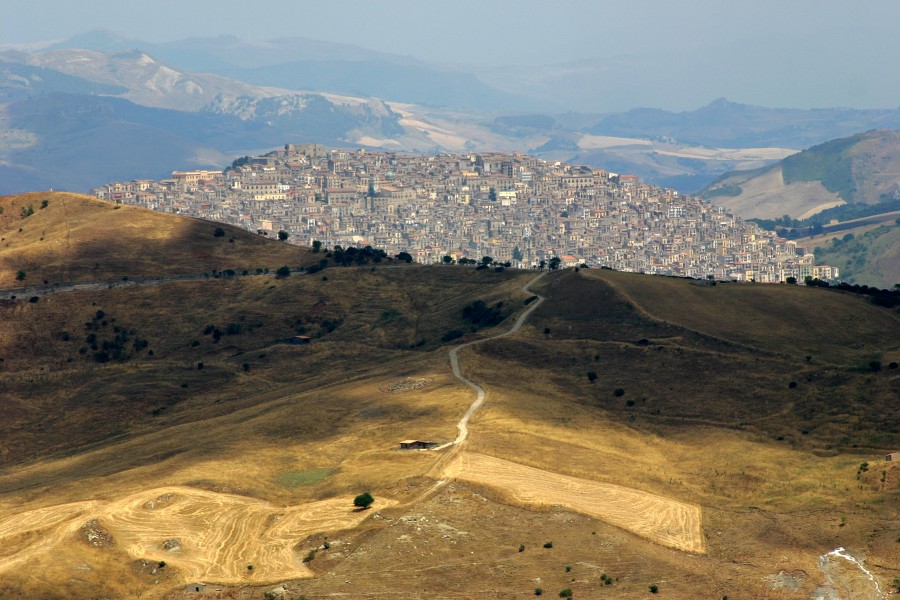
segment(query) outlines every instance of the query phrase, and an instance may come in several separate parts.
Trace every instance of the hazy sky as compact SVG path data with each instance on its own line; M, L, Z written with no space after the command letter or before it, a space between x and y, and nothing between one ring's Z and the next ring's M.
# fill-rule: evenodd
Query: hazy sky
M893 100L894 82L872 81L881 74L897 80L900 65L900 0L635 0L455 0L440 3L423 0L297 0L254 3L240 0L0 0L0 46L63 38L100 27L148 41L169 41L186 37L231 34L254 41L292 35L353 44L380 51L409 55L431 62L454 64L542 64L628 55L673 56L699 61L713 73L727 73L730 64L764 84L776 89L780 81L765 81L767 72L780 79L795 72L803 98L796 92L763 104L791 102L798 106L843 104L857 106L900 106L900 96ZM843 87L842 94L829 96L829 90ZM883 82L891 92L876 93Z

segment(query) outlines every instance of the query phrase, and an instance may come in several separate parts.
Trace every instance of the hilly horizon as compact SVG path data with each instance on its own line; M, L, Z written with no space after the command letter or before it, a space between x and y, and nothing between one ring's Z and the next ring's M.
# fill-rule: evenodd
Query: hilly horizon
M896 401L900 388L900 313L858 295L806 286L721 283L581 268L546 272L407 264L370 250L343 262L341 249L303 249L224 225L61 193L0 197L0 384L5 393L0 449L0 593L9 598L184 598L198 590L228 598L356 596L517 597L571 593L575 597L698 597L807 598L824 592L876 599L876 589L854 564L833 554L845 547L885 590L900 567L900 468L882 457L900 446ZM399 450L403 440L435 441L438 450ZM353 500L364 491L375 497L372 509L354 511Z
M595 112L573 105L501 90L476 67L432 65L412 57L299 37L250 42L234 36L196 37L167 43L149 42L99 30L43 46L0 51L0 100L6 103L2 110L38 114L48 122L3 120L0 129L0 194L51 188L83 192L113 180L160 177L175 170L227 166L234 158L287 143L310 142L408 152L521 151L551 160L577 162L640 176L643 180L687 193L697 192L729 171L760 168L808 146L873 128L900 127L898 109L812 109L768 108L719 99L693 110L678 111L644 108L612 113ZM43 96L62 93L83 106L100 102L97 98L114 97L148 108L174 110L157 114L151 127L184 131L187 136L163 134L164 143L137 147L132 140L160 135L143 120L111 123L100 132L71 121L69 131L49 134L61 108L52 106ZM590 71L600 84L608 77L594 67ZM257 112L245 108L263 103L271 107ZM553 80L551 66L538 71ZM559 66L560 77L569 77L568 67ZM163 150L166 144L177 149L170 155ZM562 83L547 84L558 93ZM144 173L134 168L146 162ZM516 70L504 71L512 79Z

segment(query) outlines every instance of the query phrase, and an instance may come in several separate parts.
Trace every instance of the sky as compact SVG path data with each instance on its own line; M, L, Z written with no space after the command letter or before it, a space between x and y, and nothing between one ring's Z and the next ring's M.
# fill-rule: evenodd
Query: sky
M422 0L334 0L313 2L306 0L270 0L255 7L245 0L1 0L0 5L0 46L60 39L99 28L152 42L228 34L257 42L290 35L351 44L379 51L404 55L439 64L495 67L503 65L542 65L589 59L637 56L681 61L689 85L694 85L688 61L695 61L710 74L706 84L733 68L753 79L737 100L758 101L751 92L758 87L765 105L880 107L900 105L900 35L900 0L752 0L457 0L439 3Z

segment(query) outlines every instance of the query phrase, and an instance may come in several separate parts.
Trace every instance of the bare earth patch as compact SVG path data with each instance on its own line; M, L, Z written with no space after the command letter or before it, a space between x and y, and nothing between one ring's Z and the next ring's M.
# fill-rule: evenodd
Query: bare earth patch
M27 512L0 521L0 573L17 565L26 564L37 555L53 551L60 544L71 543L72 534L84 525L86 516L91 517L90 523L101 522L120 548L136 559L165 562L174 566L185 580L200 580L225 584L251 581L260 583L310 577L314 574L298 559L293 549L297 542L316 532L341 530L355 527L374 511L355 511L348 498L336 498L295 506L281 507L257 499L182 487L171 487L144 491L107 503L97 501L60 505ZM30 536L27 544L6 544L38 529L40 535ZM392 501L378 500L375 509L393 505ZM179 551L171 552L174 539L179 541ZM169 500L160 504L156 500L164 496Z
M604 521L661 545L692 553L705 554L707 549L701 526L702 518L700 507L649 493L612 484L598 482L557 474L484 455L464 452L459 454L445 469L445 476L501 489L523 504L540 506L563 505L575 511Z

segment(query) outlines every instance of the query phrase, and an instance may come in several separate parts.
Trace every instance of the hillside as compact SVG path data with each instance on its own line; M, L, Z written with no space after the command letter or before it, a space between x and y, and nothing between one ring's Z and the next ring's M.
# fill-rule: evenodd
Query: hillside
M729 173L708 186L702 195L727 207L743 217L769 219L785 215L802 219L842 203L876 204L895 199L900 190L900 131L874 130L868 132L826 142L785 158L771 167L753 171Z
M807 244L814 248L817 260L822 260L826 264L837 266L841 271L841 279L849 283L873 286L885 289L893 288L895 284L900 283L900 223L895 219L884 224L866 225L859 228L843 230L836 234L827 234L811 238L798 240L798 243Z
M576 597L646 598L651 584L670 597L807 598L830 585L843 598L875 598L871 584L839 561L821 571L818 559L841 545L861 559L885 588L900 569L900 468L879 458L900 446L900 423L893 408L900 388L900 314L854 295L800 286L724 284L587 269L538 272L410 265L373 256L345 268L329 256L222 226L156 213L59 193L0 198L0 292L16 288L17 256L27 256L36 279L85 284L0 300L0 389L4 390L0 452L0 593L7 598L183 598L202 584L221 598L425 596L439 598L515 598L572 589ZM451 441L476 392L451 372L448 349L479 340L458 350L460 372L484 392L484 404L472 413L465 442L435 451L399 451L399 440ZM366 490L376 498L372 510L353 511L352 498ZM276 278L271 271L282 264L303 269ZM309 344L286 343L296 334L310 336ZM108 285L126 275L134 285Z

